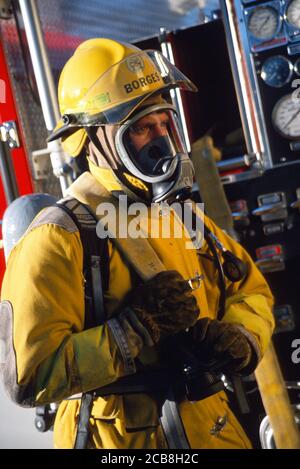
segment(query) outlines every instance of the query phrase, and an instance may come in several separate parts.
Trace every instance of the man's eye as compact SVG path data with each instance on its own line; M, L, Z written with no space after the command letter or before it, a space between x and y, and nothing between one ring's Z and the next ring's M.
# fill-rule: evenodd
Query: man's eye
M151 129L150 128L149 126L144 126L146 127L137 127L133 129L134 133L138 134L142 134L147 132Z

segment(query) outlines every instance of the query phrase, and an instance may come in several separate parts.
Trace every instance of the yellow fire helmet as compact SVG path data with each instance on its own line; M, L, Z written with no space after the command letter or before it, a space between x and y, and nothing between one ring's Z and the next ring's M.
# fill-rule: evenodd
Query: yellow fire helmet
M50 141L62 137L62 144L66 152L75 158L81 152L87 137L84 127L121 124L150 96L163 90L178 87L186 90L197 91L196 86L158 51L152 50L143 51L132 45L105 38L96 38L85 41L79 46L63 68L59 82L58 93L59 105L62 118L48 139Z

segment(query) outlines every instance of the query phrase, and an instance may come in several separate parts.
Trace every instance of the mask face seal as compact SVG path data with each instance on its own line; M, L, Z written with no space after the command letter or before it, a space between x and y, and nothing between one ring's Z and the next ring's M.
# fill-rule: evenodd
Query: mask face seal
M167 200L171 194L174 199L179 189L186 188L191 189L193 181L193 166L188 156L175 108L171 105L165 103L151 106L137 114L121 126L115 137L116 148L123 165L131 174L152 186L153 201Z
M139 113L122 125L116 136L116 146L120 157L127 170L144 181L152 183L168 180L174 173L178 164L178 155L187 153L176 113L173 106L165 104L152 106Z

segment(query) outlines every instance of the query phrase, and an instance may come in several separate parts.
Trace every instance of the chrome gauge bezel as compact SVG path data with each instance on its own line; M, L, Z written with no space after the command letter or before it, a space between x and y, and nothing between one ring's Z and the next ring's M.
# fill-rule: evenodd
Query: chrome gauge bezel
M297 76L300 76L300 57L295 61L294 66L294 71Z
M291 79L294 71L294 67L291 61L284 56L282 55L275 55L270 57L265 60L262 66L260 75L263 81L269 86L275 88L281 88L290 82ZM267 63L278 58L282 59L284 62L288 64L289 70L289 74L285 81L277 85L271 84L267 81L267 79L263 77L264 69Z
M293 99L293 95L291 94L286 94L278 100L273 109L271 118L272 120L272 124L275 130L284 138L291 141L296 141L300 139L300 129L299 131L299 135L297 136L292 136L285 133L279 128L275 122L275 118L277 114L279 108L282 103L288 99ZM299 111L300 109L300 98L299 100Z
M252 39L256 41L257 42L266 42L271 40L275 38L281 30L282 24L283 19L279 11L273 6L269 4L265 4L267 5L260 5L252 8L246 11L247 17L247 30ZM277 27L273 35L263 37L263 38L255 36L251 31L249 28L250 21L253 16L258 10L262 10L263 9L268 9L273 11L277 17L278 23Z

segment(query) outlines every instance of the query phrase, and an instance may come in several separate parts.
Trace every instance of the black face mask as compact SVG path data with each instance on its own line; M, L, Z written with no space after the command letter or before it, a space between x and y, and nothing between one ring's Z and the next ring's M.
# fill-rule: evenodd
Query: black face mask
M135 158L135 163L139 170L145 174L151 176L159 176L165 174L169 170L170 166L174 160L173 152L170 146L169 138L162 136L152 140L147 144L139 151L134 150Z

